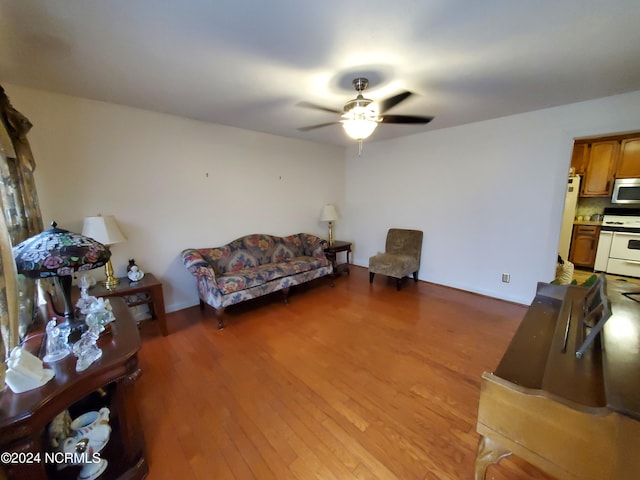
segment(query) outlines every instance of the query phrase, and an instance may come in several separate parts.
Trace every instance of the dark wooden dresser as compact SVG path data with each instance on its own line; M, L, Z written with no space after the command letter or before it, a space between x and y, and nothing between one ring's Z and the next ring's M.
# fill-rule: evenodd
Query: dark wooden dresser
M0 478L17 479L77 479L81 466L70 466L60 470L54 462L47 462L45 453L50 451L48 427L53 418L64 410L68 410L72 418L86 412L106 407L110 409L111 436L100 456L110 463L100 479L139 479L147 477L148 466L145 456L145 443L139 420L134 392L135 382L141 373L139 368L137 355L140 348L140 339L137 327L124 301L119 298L112 298L111 303L116 320L110 324L111 332L102 333L97 344L103 351L102 357L80 374L75 371L76 357L72 354L57 362L44 365L55 371L55 377L42 387L16 395L7 386L0 397L0 452L20 452L22 461L1 462ZM26 349L42 358L44 335L35 333L25 343Z

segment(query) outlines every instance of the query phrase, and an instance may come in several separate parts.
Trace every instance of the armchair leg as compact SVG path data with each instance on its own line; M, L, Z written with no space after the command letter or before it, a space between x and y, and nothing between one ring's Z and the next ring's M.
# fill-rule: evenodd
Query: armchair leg
M373 283L374 275L376 274L373 272L369 272L369 283Z
M418 272L416 271L417 272L413 272L413 278L415 283L419 282L418 281Z
M400 291L401 287L401 283L402 279L401 278L397 278L397 291Z

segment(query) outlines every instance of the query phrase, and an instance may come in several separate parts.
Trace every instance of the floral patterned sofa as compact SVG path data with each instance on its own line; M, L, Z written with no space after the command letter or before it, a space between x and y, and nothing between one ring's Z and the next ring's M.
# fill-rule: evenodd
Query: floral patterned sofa
M222 247L196 249L192 248L183 250L182 259L185 266L195 278L199 295L201 309L206 304L214 308L217 313L219 330L223 328L222 316L225 307L281 290L284 292L285 304L290 286L301 284L332 273L332 266L324 254L324 250L328 245L327 241L311 234L300 233L285 237L280 237L263 234L254 234L241 237Z

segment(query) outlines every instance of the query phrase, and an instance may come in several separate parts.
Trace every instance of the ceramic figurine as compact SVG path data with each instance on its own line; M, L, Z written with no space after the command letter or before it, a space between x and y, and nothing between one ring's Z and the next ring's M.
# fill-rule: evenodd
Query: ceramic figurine
M40 387L52 379L55 375L54 370L43 368L43 363L41 359L21 347L17 346L13 348L6 362L7 367L5 378L5 382L11 389L15 393L20 393Z
M99 455L110 439L111 431L109 420L110 410L104 407L97 411L91 411L79 416L70 423L70 431L72 435L64 440L60 449L70 458L70 463L60 466L63 468L68 465L83 465L77 480L95 480L107 469L108 461Z
M144 276L144 272L137 267L139 266L133 265L128 273L128 277L132 282L136 282L141 280Z
M102 407L99 411L93 411L87 412L73 419L70 424L70 428L73 433L73 436L78 437L86 437L90 435L91 431L100 425L108 425L110 418L110 409L106 407Z
M72 420L68 410L64 410L55 417L51 422L48 429L49 444L53 450L60 450L63 444L70 434L71 430L70 425Z

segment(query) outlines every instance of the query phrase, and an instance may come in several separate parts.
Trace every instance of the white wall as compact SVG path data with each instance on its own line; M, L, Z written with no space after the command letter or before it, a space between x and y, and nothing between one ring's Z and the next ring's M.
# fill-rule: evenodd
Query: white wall
M37 163L36 180L45 227L54 218L61 228L81 232L83 217L99 214L114 214L128 241L112 246L112 262L117 276L124 276L128 258L134 258L139 266L163 280L166 307L169 312L198 303L195 283L182 264L178 254L186 247L216 247L247 233L265 233L279 235L308 232L326 237L326 223L318 221L324 203L335 203L340 210L344 201L344 149L200 122L122 106L49 93L12 85L3 85L14 107L28 117L34 126L28 136ZM105 277L101 268L93 272L100 278Z
M356 147L349 149L347 164L345 217L339 221L348 227L343 235L354 242L354 263L367 267L369 256L383 250L387 228L400 227L422 229L425 235L419 279L526 304L532 301L537 281L551 281L554 276L565 188L574 137L640 130L640 92L626 94L446 129L439 130L394 140L365 143L362 156L358 157ZM511 283L501 283L502 272L511 274Z
M322 205L331 202L337 204L341 217L336 224L336 238L354 241L354 263L367 267L369 256L383 249L387 229L392 226L422 229L425 233L420 279L525 304L531 303L537 282L553 279L566 179L574 137L640 130L640 92L610 97L391 140L365 143L361 158L354 147L348 150L227 127L4 84L13 105L35 124L29 138L37 162L36 179L45 223L54 218L62 228L80 231L83 217L100 213L115 215L128 240L112 247L115 273L123 276L128 258L135 258L140 266L163 279L168 312L198 303L193 281L178 259L182 248L221 245L241 235L256 232L282 235L303 231L326 236L326 225L318 220ZM501 283L501 273L511 273L511 284Z

